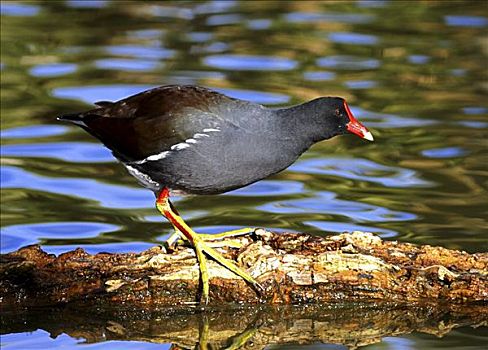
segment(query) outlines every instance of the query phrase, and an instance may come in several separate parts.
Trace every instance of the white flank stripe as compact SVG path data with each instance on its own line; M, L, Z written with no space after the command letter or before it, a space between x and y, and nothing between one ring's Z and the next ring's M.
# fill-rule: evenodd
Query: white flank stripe
M155 155L152 155L144 159L144 161L154 161L165 158L170 152L171 151L164 151L160 153Z
M190 145L184 142L183 143L179 143L172 146L171 145L171 150L180 150L190 147Z
M206 137L210 137L210 135L201 133L195 133L197 134L193 135L193 138L197 139L198 138Z
M152 155L144 159L137 161L132 162L138 164L142 164L149 161L155 161L166 158L172 151L176 151L181 150L188 148L192 144L198 143L198 139L206 137L210 137L210 135L203 133L197 133L193 135L193 137L188 139L183 142L174 145L170 147L171 151L163 151L158 154ZM215 128L207 128L202 130L204 132L219 132L222 130Z

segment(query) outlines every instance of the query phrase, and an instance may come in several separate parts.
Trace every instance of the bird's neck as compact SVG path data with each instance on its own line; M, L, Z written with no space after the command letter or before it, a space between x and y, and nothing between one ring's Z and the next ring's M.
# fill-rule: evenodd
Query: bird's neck
M308 148L314 143L327 139L334 136L333 131L326 126L328 126L327 121L323 115L323 110L313 101L312 101L299 105L277 110L279 116L282 124L282 127L297 138L301 139L304 144Z

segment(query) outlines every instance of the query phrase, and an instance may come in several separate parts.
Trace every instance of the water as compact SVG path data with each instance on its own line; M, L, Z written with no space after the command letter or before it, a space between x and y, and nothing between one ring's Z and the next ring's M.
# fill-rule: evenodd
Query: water
M47 252L58 253L80 246L91 252L105 251L118 252L141 251L163 240L171 226L156 213L151 192L141 188L105 148L80 129L55 122L55 115L85 109L96 100L116 100L158 85L178 83L206 85L232 96L276 107L297 103L327 94L346 97L355 116L370 128L377 140L372 144L349 135L315 145L286 171L253 185L221 196L176 198L176 206L192 226L205 233L250 226L320 234L360 229L375 232L384 238L476 252L488 250L487 148L488 144L487 62L488 8L478 1L409 2L364 0L344 2L179 2L51 1L23 2L1 1L1 117L2 253L9 252L27 244L40 243ZM421 333L387 338L370 348L463 348L473 348L488 340L486 333L464 327L438 340ZM21 349L39 344L38 348L78 347L83 341L66 334L50 340L47 325L36 330L24 328L2 337L5 348ZM150 336L145 343L124 343L123 347L152 348ZM90 347L107 348L115 344L100 342ZM317 344L313 346L326 349L343 347Z

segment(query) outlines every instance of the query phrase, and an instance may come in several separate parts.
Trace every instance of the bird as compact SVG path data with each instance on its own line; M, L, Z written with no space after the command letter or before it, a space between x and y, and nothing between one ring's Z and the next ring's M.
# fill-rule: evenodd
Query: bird
M199 266L202 288L199 302L205 304L209 303L209 279L207 265L207 257L214 260L243 279L258 291L263 289L255 278L231 260L225 258L207 243L210 235L198 234L184 221L170 201L170 195L216 195L246 186L284 170L297 160L299 156L316 143L343 134L354 134L366 140L373 141L372 133L354 117L345 99L338 97L320 97L298 105L282 108L271 108L255 103L231 97L208 88L194 85L166 85L147 90L115 102L105 101L95 102L95 107L87 111L61 115L56 119L76 124L103 143L141 185L153 191L156 197L156 208L174 227L175 231L166 242L170 247L182 241L190 244L195 251ZM252 232L251 227L222 233L222 237Z

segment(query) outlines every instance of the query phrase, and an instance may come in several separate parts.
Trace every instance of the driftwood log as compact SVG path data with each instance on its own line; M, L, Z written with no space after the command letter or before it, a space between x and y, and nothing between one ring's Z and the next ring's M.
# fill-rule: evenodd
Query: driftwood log
M54 337L62 333L91 342L114 340L134 340L173 344L172 349L195 348L262 349L271 344L308 344L320 342L343 344L353 348L378 342L385 336L396 336L416 331L442 336L454 328L465 326L479 327L488 325L488 253L473 254L436 247L386 241L368 233L357 232L323 238L304 234L278 234L259 229L252 234L237 238L240 248L218 248L222 252L252 273L265 289L259 294L215 262L209 261L211 305L204 308L196 305L199 295L199 273L193 249L182 246L170 252L159 246L137 254L116 254L102 253L91 255L80 249L56 256L45 253L36 244L2 256L0 262L0 300L2 308L1 333L16 333L44 329Z
M305 234L279 234L257 229L254 233L237 238L240 248L219 248L223 254L248 270L265 289L258 293L238 277L213 261L209 261L211 305L228 302L254 304L286 304L325 303L333 301L365 301L414 302L418 301L460 303L486 303L488 299L488 253L470 254L438 247L416 245L382 240L370 233L355 232L322 238ZM0 295L2 306L54 305L79 301L98 305L117 304L132 305L149 309L160 306L191 305L198 301L200 288L198 267L193 249L181 246L169 253L162 247L155 247L141 253L119 254L102 253L91 255L80 249L56 256L44 253L38 245L32 245L2 256L0 263Z

